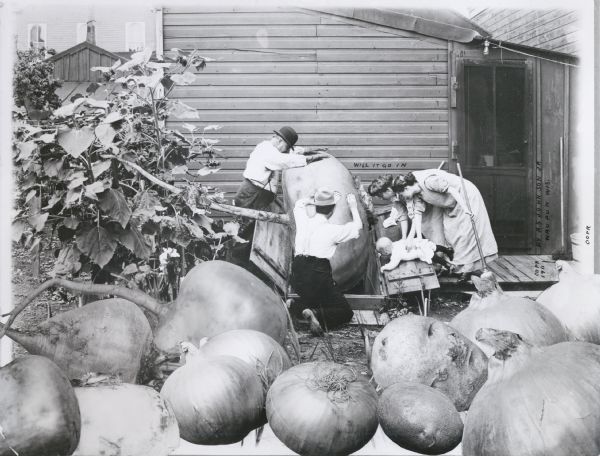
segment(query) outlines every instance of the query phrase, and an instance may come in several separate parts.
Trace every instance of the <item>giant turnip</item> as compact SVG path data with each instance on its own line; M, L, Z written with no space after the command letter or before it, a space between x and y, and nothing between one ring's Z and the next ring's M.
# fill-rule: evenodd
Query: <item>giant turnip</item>
M71 379L77 379L90 372L118 375L126 382L135 382L145 355L150 353L152 337L151 327L144 313L134 304L123 299L106 299L90 303L82 307L58 314L31 329L23 330L6 329L7 336L22 345L30 353L47 357L54 361L66 374Z
M285 307L280 297L259 279L251 273L236 265L222 261L209 261L196 266L184 277L177 300L160 311L159 322L154 334L154 341L157 348L165 352L175 352L180 341L198 341L204 337L209 337L233 329L252 329L266 333L278 342L283 344L287 331L287 320Z
M216 356L212 357L192 356L186 360L186 364L175 370L166 380L161 390L161 394L172 406L179 425L181 437L186 441L197 444L210 445L228 444L240 441L252 430L262 425L265 401L263 386L256 373L255 368L243 361L232 356Z
M77 399L68 379L52 361L43 357L31 355L19 358L0 369L0 456L46 456L71 455L77 446L80 437L81 421Z
M378 409L378 418L384 433L393 441L402 447L415 452L434 455L446 453L454 448L460 443L463 430L463 423L459 414L450 399L442 393L428 386L410 382L397 382L385 389L379 398Z
M464 456L561 456L566 455L597 456L600 452L600 346L585 342L566 342L544 347L533 347L514 333L489 329L481 329L477 336L480 341L493 347L496 353L490 358L488 381L478 393L466 417L462 446Z
M355 194L358 201L360 201L360 196L349 171L340 161L333 157L313 163L309 167L292 168L284 171L282 179L285 199L287 208L291 211L298 199L312 196L317 188L324 186L328 186L344 195L350 193ZM362 229L359 238L339 245L331 261L334 279L343 291L350 289L364 278L368 261L369 237L368 230ZM345 198L341 198L330 221L335 224L343 224L351 221L351 215ZM366 212L360 203L359 210L363 226L367 226Z
M487 378L487 358L481 349L451 326L431 318L409 314L395 319L388 323L377 336L372 346L371 367L375 379L380 387L385 388L398 381L417 382L437 389L448 396L459 411L467 410L473 398Z
M477 293L472 296L469 306L458 314L451 320L450 325L459 331L476 344L489 356L494 352L490 347L476 340L475 335L480 328L491 328L510 331L518 333L535 345L540 346L550 345L568 340L567 333L558 319L546 308L540 304L528 298L510 296L502 291L498 285L493 273L486 272L479 278L473 275L472 279L477 289Z
M551 286L538 296L537 301L549 309L559 319L569 332L572 339L600 344L600 275L588 274L580 274L571 267L567 262L558 260L555 265L559 271L559 282Z
M284 348L271 337L262 332L248 329L235 329L201 340L199 354L206 356L228 355L236 357L246 362L255 368L259 377L263 380L265 387L265 392L279 374L291 367L291 362Z
M349 454L362 448L374 435L378 425L376 412L377 406L377 394L368 381L350 367L330 362L312 362L294 366L279 376L268 391L266 408L269 424L275 435L289 448L301 455L342 455Z
M166 456L179 446L179 432L176 419L171 407L153 388L123 383L119 384L79 387L75 390L81 413L82 428L80 440L74 455L79 456L101 455L108 456Z
M111 294L131 301L157 316L157 324L154 330L154 346L164 354L179 353L179 341L196 341L232 329L252 329L266 333L280 343L284 341L287 331L287 317L285 305L277 294L255 276L241 267L222 261L209 261L197 265L184 277L177 300L170 303L161 303L141 291L119 286L75 282L57 278L47 281L26 298L12 313L7 325L8 327L21 310L39 294L46 289L53 286L61 286L80 293L97 294ZM72 312L82 312L82 308ZM0 327L0 337L4 333Z

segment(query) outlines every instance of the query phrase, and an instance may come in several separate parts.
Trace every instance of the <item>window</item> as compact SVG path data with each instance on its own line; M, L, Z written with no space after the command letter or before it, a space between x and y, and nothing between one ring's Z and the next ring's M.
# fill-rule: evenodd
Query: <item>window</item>
M521 66L497 65L465 65L466 81L466 117L467 139L466 144L467 164L471 166L496 167L526 167L527 141L525 129L525 68Z
M76 43L80 43L86 41L87 37L87 23L77 23L76 28Z
M28 24L28 37L29 47L37 49L45 48L47 47L46 40L46 24L37 23L35 24Z
M145 45L145 22L126 22L126 49L129 51L140 51L144 49Z

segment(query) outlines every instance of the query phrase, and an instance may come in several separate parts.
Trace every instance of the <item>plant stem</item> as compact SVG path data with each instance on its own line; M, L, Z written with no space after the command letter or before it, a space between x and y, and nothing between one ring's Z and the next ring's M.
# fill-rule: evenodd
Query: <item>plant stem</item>
M145 293L118 285L102 284L96 284L89 282L79 282L58 278L53 278L43 283L31 293L16 307L10 312L2 316L10 316L4 327L0 328L0 338L4 336L5 332L12 324L19 314L40 294L49 288L56 287L61 287L66 288L71 291L83 294L114 295L132 302L154 314L159 315L166 310L167 307Z
M211 201L209 208L215 210L252 219L289 225L291 220L288 215L252 209L238 207L219 203ZM114 159L132 168L147 179L159 186L177 195L181 194L183 190L161 180L151 174L136 164L127 160L117 157L108 155L103 157Z

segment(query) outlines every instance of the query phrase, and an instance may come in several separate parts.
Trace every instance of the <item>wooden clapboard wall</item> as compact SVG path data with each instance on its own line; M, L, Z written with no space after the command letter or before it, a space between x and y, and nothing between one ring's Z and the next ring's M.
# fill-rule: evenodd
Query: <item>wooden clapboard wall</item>
M169 125L183 132L182 123L193 123L202 128L211 124L221 124L222 130L208 133L207 137L218 139L226 157L221 172L196 179L224 190L231 197L239 184L246 160L255 145L283 125L293 126L300 135L299 145L312 147L324 146L366 183L383 172L395 172L435 167L448 158L448 42L410 32L305 10L203 12L201 7L188 9L169 8L164 11L164 48L199 49L202 55L215 59L199 72L194 85L178 87L170 95L199 110L199 120L170 120Z

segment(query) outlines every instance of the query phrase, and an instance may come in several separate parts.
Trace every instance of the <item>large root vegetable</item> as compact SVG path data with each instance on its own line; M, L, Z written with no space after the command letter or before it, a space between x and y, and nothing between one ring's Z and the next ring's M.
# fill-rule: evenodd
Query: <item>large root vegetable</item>
M415 382L430 386L444 393L452 400L458 411L466 411L477 392L485 382L487 375L487 358L481 349L451 326L431 318L409 314L395 319L388 323L378 335L373 343L371 359L371 368L376 381L380 387L385 388L399 381Z
M313 163L308 167L292 168L284 171L282 179L284 192L287 208L291 211L298 199L312 196L317 188L324 186L328 186L344 195L352 192L360 202L360 196L349 171L340 161L333 157ZM339 245L331 261L334 279L342 290L349 290L364 278L368 260L369 236L366 212L360 203L359 211L364 228L360 232L359 238ZM334 224L342 224L353 221L344 196L338 203L334 213L330 220ZM291 239L295 239L292 234Z
M440 392L428 386L416 383L404 382L398 382L385 389L379 398L378 409L378 418L384 433L393 441L400 446L411 451L432 455L442 454L450 451L460 443L462 437L463 425L460 415L449 398Z
M263 388L254 368L240 359L231 356L199 357L187 358L186 363L174 371L166 380L161 390L161 394L172 406L179 425L181 438L191 443L206 445L230 444L241 441L249 432L263 424L265 399Z
M567 329L572 339L600 344L600 274L580 274L576 271L566 262L560 260L556 262L556 266L559 271L559 282L551 286L538 296L537 301L550 310Z
M284 342L287 331L287 312L284 304L278 295L253 274L238 266L222 261L209 261L197 265L187 274L182 283L178 298L170 303L161 303L141 291L119 286L75 282L62 279L52 279L41 285L31 294L12 312L6 326L10 325L22 309L45 289L54 286L60 286L76 292L91 294L106 294L118 296L134 303L157 316L158 323L154 329L154 346L164 354L179 354L179 343L183 341L195 341L234 329L252 329L263 332L272 337L280 344ZM0 327L0 337L4 334L4 329ZM86 306L73 312L81 312ZM64 362L69 363L68 357ZM142 344L144 340L137 341Z
M31 355L19 358L0 369L0 456L44 456L71 455L77 446L80 436L81 422L78 401L68 379L53 362L43 357Z
M179 446L179 428L173 411L156 390L149 387L122 383L122 384L81 387L74 389L80 407L82 426L80 440L74 455L79 456L101 455L108 456L166 456Z
M204 356L214 356L227 355L239 358L255 368L265 387L265 393L277 376L292 366L291 362L284 348L271 337L261 332L247 329L238 329L224 332L201 341L199 353Z
M296 365L279 376L268 391L266 408L269 424L276 436L289 448L301 455L347 455L362 448L374 435L378 427L377 414L377 393L367 380L346 366L330 362L313 362Z
M44 356L55 362L70 379L78 379L90 372L94 372L119 376L124 382L135 382L141 369L143 358L150 353L152 337L151 327L144 313L134 304L123 299L107 299L90 303L82 307L58 314L32 329L22 330L6 329L6 335L24 347L29 353Z
M239 266L223 261L209 261L195 266L184 278L176 301L164 307L159 316L159 322L154 334L154 342L157 348L164 352L173 352L178 350L178 343L182 341L198 341L204 337L210 337L232 329L251 329L263 332L282 344L287 332L287 319L285 307L280 297L257 277Z
M473 275L472 279L478 293L472 296L469 306L458 314L451 320L450 325L459 331L482 349L489 358L493 352L492 348L476 340L476 333L481 328L493 328L499 330L511 331L519 334L536 346L544 346L566 341L569 337L563 326L553 313L542 305L530 299L506 295L499 287L493 274L488 272L483 274L480 279Z
M489 374L487 382L476 396L466 417L462 446L464 456L561 456L566 455L597 456L600 452L600 346L585 342L566 342L544 347L533 347L514 333L483 328L477 336L480 341L493 347L495 351L489 362Z

